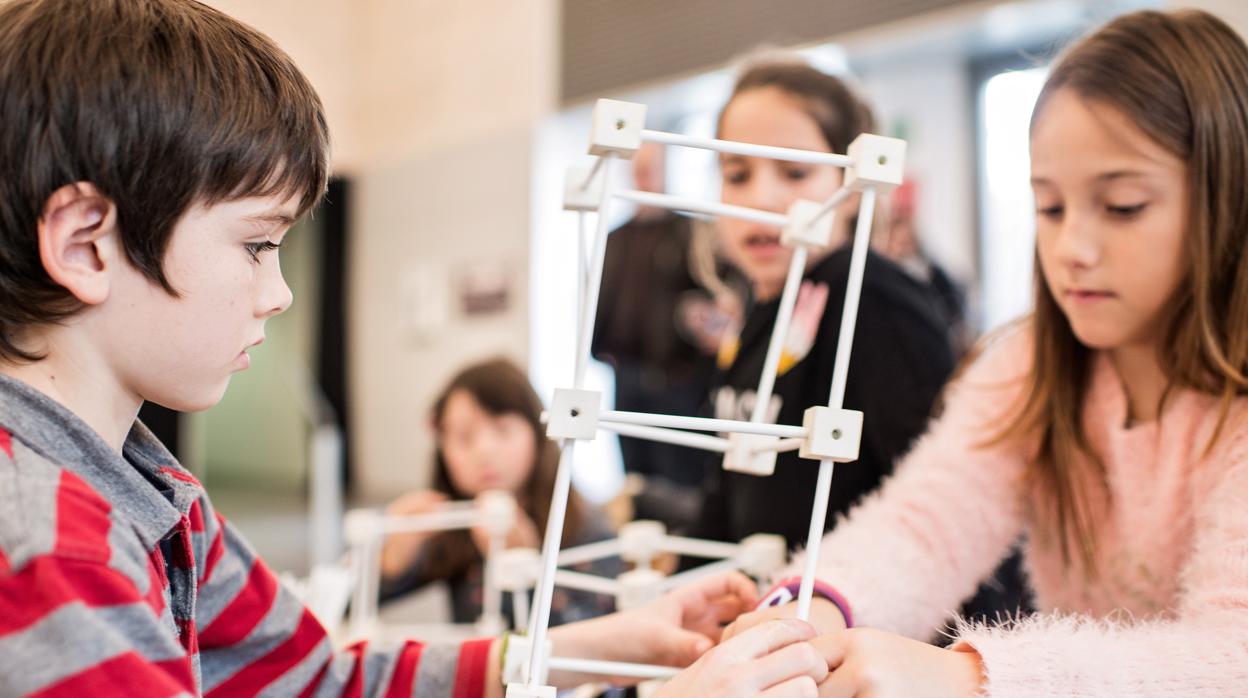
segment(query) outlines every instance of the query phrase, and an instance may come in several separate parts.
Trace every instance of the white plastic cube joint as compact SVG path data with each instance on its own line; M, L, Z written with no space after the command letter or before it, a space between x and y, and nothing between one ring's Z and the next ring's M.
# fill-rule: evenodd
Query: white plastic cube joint
M781 233L781 242L787 246L794 247L799 244L821 249L826 247L830 244L835 211L830 211L819 217L824 205L810 200L798 199L790 207L787 213L788 223Z
M901 184L904 172L906 142L902 140L873 134L860 134L849 146L847 153L854 163L846 170L844 185L859 192L872 187L882 191L887 191Z
M616 598L616 611L624 611L642 606L662 596L663 592L663 574L650 568L639 568L622 573L617 579L619 586Z
M556 389L552 402L547 427L547 436L556 439L569 439L592 440L597 434L602 394L600 391L566 389Z
M507 639L506 653L503 658L503 682L508 684L509 692L512 685L519 685L523 684L532 646L532 640L525 635L511 634ZM545 643L545 664L548 665L552 652L552 643L548 638Z
M741 540L741 566L743 571L756 578L766 579L783 567L787 561L787 544L783 536L771 534L755 534Z
M620 556L623 560L641 565L648 565L655 556L662 551L667 533L664 523L656 521L639 520L627 523L622 526L619 532Z
M505 535L514 524L516 516L516 503L513 497L505 491L492 490L481 493L476 499L475 504L479 512L484 517L484 528L492 534L497 535Z
M492 558L492 563L495 564L500 587L507 591L517 592L526 591L534 587L540 572L540 552L532 548L511 548L500 552Z
M362 545L380 536L384 530L384 517L382 513L373 509L362 508L348 511L344 517L344 538L349 545Z
M556 688L552 686L539 686L516 683L508 683L505 698L556 698Z
M644 128L646 113L646 105L607 99L598 99L592 113L591 137L589 151L591 155L603 156L609 153L613 153L624 159L631 159L641 145L641 132Z
M725 454L723 468L727 471L736 472L760 476L769 476L774 473L777 454L776 450L767 448L779 441L778 437L753 434L733 433L728 436L729 447Z
M604 179L600 174L589 180L592 170L586 167L572 167L565 172L563 209L573 211L595 211L599 210L604 194Z
M856 461L859 456L863 419L863 413L858 411L832 408L825 406L815 406L807 409L804 414L803 425L806 434L798 454L803 458L819 460L829 460L842 463Z

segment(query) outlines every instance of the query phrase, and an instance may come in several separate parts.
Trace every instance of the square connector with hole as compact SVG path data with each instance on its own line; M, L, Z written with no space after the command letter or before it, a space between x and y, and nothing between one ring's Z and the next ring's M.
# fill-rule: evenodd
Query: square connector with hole
M854 163L846 170L844 186L860 192L873 187L882 192L887 191L901 184L903 178L907 143L899 139L865 133L859 135L850 145L847 153Z
M835 409L825 406L815 406L807 409L804 414L803 427L806 432L799 454L803 458L819 460L830 460L841 463L856 461L859 456L863 419L863 413L855 410Z
M644 128L646 115L646 105L607 99L598 99L594 106L591 119L591 134L589 154L603 156L611 152L624 159L631 159L642 145L641 133Z
M824 204L804 199L798 199L792 204L787 212L788 223L784 228L781 235L781 242L787 246L794 247L799 244L816 249L826 248L830 242L835 214L835 210L819 216Z
M552 402L547 425L547 436L554 439L570 439L591 440L595 438L597 433L602 395L601 391L566 389L556 389Z
M733 433L728 436L729 446L724 458L723 465L724 470L759 476L769 476L774 473L777 454L774 446L779 441L778 437L753 434Z

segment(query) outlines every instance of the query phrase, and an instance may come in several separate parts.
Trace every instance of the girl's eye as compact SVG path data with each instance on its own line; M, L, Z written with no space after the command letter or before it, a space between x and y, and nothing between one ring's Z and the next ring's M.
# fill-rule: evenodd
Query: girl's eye
M785 177L791 180L798 181L805 179L809 175L810 171L808 168L786 168L784 171Z
M723 176L726 183L738 186L746 183L749 178L748 172L744 170L738 170L736 171L725 172Z
M281 245L267 240L262 242L246 243L244 246L252 260L258 262L260 254L266 252L280 249Z
M1059 219L1063 212L1063 207L1059 205L1052 205L1054 206L1041 207L1037 208L1037 214L1044 218L1053 219Z
M1136 205L1120 206L1108 205L1107 209L1112 216L1119 218L1124 218L1128 219L1134 217L1143 211L1147 204L1141 203Z

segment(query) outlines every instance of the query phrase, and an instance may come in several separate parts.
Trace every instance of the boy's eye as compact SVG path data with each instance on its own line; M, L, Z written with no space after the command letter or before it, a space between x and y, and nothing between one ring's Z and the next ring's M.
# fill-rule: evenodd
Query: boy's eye
M253 261L259 261L259 255L264 252L272 251L280 249L281 245L267 240L262 242L256 242L246 243L244 246Z

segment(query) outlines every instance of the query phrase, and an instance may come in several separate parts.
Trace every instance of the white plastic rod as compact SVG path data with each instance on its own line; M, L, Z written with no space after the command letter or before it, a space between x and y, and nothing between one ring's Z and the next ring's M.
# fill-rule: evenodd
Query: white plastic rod
M685 555L706 558L735 558L741 551L741 547L737 544L674 536L666 536L661 547L661 551Z
M750 452L754 453L774 452L781 453L799 450L804 443L804 439L798 438L792 438L788 439L782 439L769 445L756 448Z
M736 218L781 228L789 221L786 215L757 209L686 197L632 190L621 190L613 193L615 197L651 207L709 215Z
M488 623L501 623L502 627L506 628L506 620L502 610L503 593L498 576L498 556L505 548L506 533L491 535L488 542L484 562L483 598L482 605L482 618Z
M546 673L544 649L549 622L554 583L557 566L557 558L565 522L575 444L574 440L564 439L561 444L561 454L551 501L551 508L546 525L542 555L542 569L536 590L536 602L531 634L532 646L530 654L528 680L537 685L545 685Z
M590 276L584 303L581 309L577 351L575 359L575 374L573 388L578 390L583 389L586 374L590 360L591 344L596 318L607 242L609 217L608 212L612 194L612 163L615 153L609 153L603 157L603 200L599 207L597 223L589 272ZM560 519L559 526L563 525Z
M854 191L843 187L825 202L817 215L812 222L817 221L832 212L838 206L846 200Z
M477 510L449 510L411 516L395 517L386 517L382 524L381 531L384 535L404 533L472 528L483 521L482 515Z
M756 434L786 438L800 438L804 436L804 428L799 426L764 424L732 420L715 419L609 410L600 413L599 421L615 424L626 424L701 431Z
M588 290L589 276L589 261L588 257L589 251L589 236L585 211L578 211L577 216L578 230L577 269L577 294L576 317L580 318L584 312L585 298Z
M524 589L512 590L513 622L514 629L527 628L529 615L528 591Z
M754 408L751 414L751 422L760 423L767 421L767 416L784 346L789 330L809 252L804 244L794 249L780 301L756 395Z
M724 453L729 449L728 440L719 437L679 430L630 424L616 423L600 423L600 428L624 436L700 449L706 451Z
M642 140L670 145L682 146L743 155L776 159L785 161L848 167L854 163L848 155L779 147L767 146L691 136L645 129L641 133Z
M874 189L867 189L862 195L846 293L828 406L836 409L842 408L859 304L873 221L876 193ZM806 548L806 560L798 596L798 619L808 620L821 541L823 536L834 466L834 461L821 461Z
M590 185L601 169L604 163L604 157L596 157L592 166L589 172L586 176L583 182L579 185L578 189L582 191L586 190Z
M740 569L740 562L735 558L728 558L694 568L671 576L663 580L662 587L664 591L675 589L700 579L717 574Z
M563 550L558 554L558 566L571 566L620 555L621 544L618 538L614 538Z
M862 285L869 248L875 206L876 194L875 189L867 189L862 195L853 248L835 360L833 378L829 400L829 406L835 409L842 409L846 386L849 364L855 331Z
M620 589L619 581L599 576L559 569L555 574L555 584L559 587L609 595L615 595Z
M677 668L654 665L634 664L574 658L552 657L550 661L550 668L555 670L612 676L623 676L639 678L672 678L681 671Z

